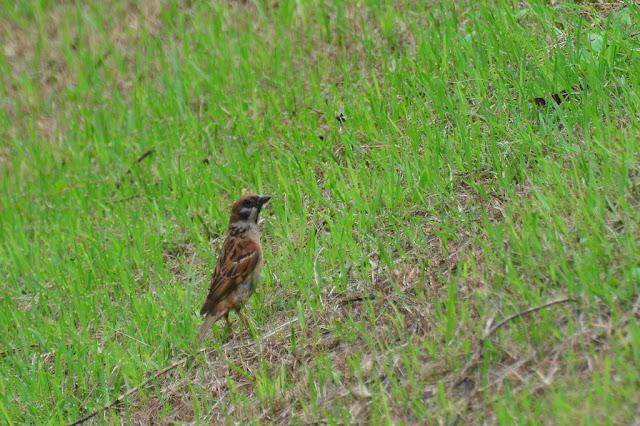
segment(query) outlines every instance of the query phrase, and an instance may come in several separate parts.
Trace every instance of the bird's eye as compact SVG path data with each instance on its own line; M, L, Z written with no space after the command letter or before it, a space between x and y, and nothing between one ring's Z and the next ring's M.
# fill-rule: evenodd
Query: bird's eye
M246 199L245 201L244 199L244 205L247 206L251 205L251 201L250 199Z

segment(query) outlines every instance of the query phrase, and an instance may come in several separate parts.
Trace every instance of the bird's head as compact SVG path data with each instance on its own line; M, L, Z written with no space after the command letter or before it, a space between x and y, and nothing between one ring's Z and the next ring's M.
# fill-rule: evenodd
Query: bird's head
M268 195L261 195L250 193L251 194L246 194L239 198L233 205L230 220L230 225L247 223L245 224L257 223L258 217L262 207L265 203L269 201L271 197Z

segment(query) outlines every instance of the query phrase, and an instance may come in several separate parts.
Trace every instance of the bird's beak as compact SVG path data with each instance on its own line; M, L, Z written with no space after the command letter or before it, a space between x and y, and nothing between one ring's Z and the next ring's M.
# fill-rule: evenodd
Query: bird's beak
M258 199L260 206L262 206L268 202L271 198L271 196L267 195L260 195L258 198Z

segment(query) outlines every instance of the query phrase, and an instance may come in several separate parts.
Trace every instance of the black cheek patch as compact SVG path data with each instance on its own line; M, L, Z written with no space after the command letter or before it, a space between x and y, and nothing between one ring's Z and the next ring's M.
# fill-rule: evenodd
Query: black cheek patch
M242 208L238 214L238 215L241 220L245 220L246 221L249 217L251 213L251 210L243 209Z

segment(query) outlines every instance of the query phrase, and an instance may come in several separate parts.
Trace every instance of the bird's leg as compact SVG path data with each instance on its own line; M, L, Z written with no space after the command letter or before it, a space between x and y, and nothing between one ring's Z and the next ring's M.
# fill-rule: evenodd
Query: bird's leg
M227 315L225 317L227 324L227 325L229 332L228 337L229 339L234 338L235 338L238 333L239 332L234 332L232 329L231 323L229 319L229 315L227 312Z
M228 311L225 315L225 318L230 335L231 334L233 334L231 324L229 318L229 314Z

